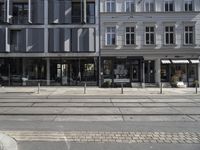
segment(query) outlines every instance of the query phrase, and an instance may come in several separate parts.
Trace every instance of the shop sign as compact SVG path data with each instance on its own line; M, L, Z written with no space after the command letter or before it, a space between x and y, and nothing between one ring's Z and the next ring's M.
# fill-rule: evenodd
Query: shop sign
M129 83L130 81L130 79L114 79L114 82L117 83Z

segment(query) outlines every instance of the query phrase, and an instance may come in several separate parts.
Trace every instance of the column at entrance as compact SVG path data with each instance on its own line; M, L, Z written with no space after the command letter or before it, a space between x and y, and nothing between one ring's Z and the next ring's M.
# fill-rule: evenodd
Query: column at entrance
M50 85L50 60L51 59L47 58L46 62L47 68L46 66L47 70L47 74L45 75L47 75L46 80L47 78L47 85Z
M22 76L25 77L26 75L26 63L25 60L26 62L25 58L22 58ZM26 84L26 83L23 79L22 84L24 87Z
M142 88L145 88L145 61L143 59L142 66Z
M161 84L161 66L160 59L156 59L155 62L155 79L156 83L160 88Z
M198 68L198 76L199 86L200 88L200 63L199 61ZM199 59L200 59L200 58L199 57Z

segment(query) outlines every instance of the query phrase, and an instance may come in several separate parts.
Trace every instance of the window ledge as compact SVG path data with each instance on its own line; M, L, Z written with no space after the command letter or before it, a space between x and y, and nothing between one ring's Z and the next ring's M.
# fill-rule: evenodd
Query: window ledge
M184 47L193 47L197 46L197 44L183 44Z
M158 45L154 44L148 44L150 45L146 44L142 46L147 47L156 47Z
M166 45L166 44L162 46L164 47L176 47L178 45L176 44L172 44Z
M116 45L104 45L105 48L116 48L118 46Z
M139 45L132 44L130 45L124 45L122 46L128 48L133 47L137 47Z

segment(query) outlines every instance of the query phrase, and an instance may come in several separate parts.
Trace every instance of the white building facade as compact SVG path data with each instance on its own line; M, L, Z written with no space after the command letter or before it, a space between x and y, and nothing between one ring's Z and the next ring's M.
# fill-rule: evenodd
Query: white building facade
M113 86L117 86L123 83L127 86L160 86L161 82L166 84L164 85L175 86L174 84L178 82L188 87L195 86L196 82L200 80L200 65L199 61L200 53L200 0L100 0L100 17L101 21L100 28L101 33L100 38L101 60L101 77L102 85L108 82Z

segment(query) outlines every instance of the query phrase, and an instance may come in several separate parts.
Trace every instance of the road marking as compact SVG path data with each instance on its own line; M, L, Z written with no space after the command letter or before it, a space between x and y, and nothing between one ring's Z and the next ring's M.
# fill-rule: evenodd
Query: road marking
M43 131L0 131L0 133L3 133L8 135L12 137L18 141L58 141L84 143L88 142L107 143L168 143L193 144L200 144L200 132L178 132L174 133L168 132L113 132L91 131L75 131L65 132Z

